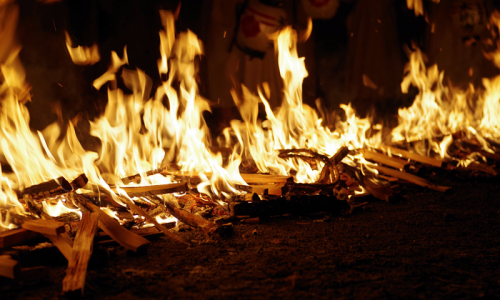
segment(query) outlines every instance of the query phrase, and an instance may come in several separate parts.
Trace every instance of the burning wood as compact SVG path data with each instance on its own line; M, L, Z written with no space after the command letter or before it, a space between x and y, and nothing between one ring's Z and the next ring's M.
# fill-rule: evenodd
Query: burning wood
M99 213L97 212L93 212L91 213L84 213L80 222L80 227L75 238L72 252L72 256L69 260L68 266L65 277L63 281L63 292L65 293L79 291L83 294L88 263L89 260L92 253L93 243L94 237L98 227Z
M410 159L414 161L433 166L438 167L442 167L443 162L439 160L433 158L422 156L418 154L410 152L409 151L390 146L382 145L381 144L380 149L381 150L391 155L395 155Z
M395 157L391 157L375 152L363 149L360 150L360 151L365 159L374 161L396 169L402 170L403 169L409 164L408 162L401 159Z
M449 189L451 188L449 187L436 185L425 179L411 174L392 169L380 166L373 166L373 168L382 173L391 176L405 180L421 186L429 188L437 191L444 192Z
M188 243L184 241L178 236L157 222L156 218L151 216L138 206L131 200L127 199L126 197L122 197L121 200L128 205L130 209L139 215L142 216L148 221L154 224L155 227L162 232L167 236L172 239L180 243L182 243L189 246L189 243Z
M177 207L176 204L168 200L165 202L165 206L170 213L179 220L184 223L190 226L201 229L207 235L220 231L221 227L214 223L205 219L202 217L188 212ZM160 201L163 199L158 199L156 200Z
M291 28L284 28L277 38L278 58L284 86L284 105L273 113L264 93L258 98L244 89L234 99L240 109L243 122L235 120L227 130L227 146L238 151L214 151L207 134L208 129L202 116L209 104L199 96L195 80L196 58L202 54L202 45L192 32L181 34L175 42L174 19L163 11L161 15L170 26L161 32L161 62L159 66L161 80L156 91L149 90L145 74L121 68L129 62L125 51L121 58L114 52L110 69L93 83L97 90L108 81L113 88L108 90L108 105L104 114L91 122L91 135L100 139L102 146L99 159L87 160L88 152L80 145L71 122L65 137L61 128L49 133L65 141L61 145L30 131L23 94L19 92L20 87L26 87L24 72L2 62L0 68L2 100L0 107L1 134L2 141L22 140L22 147L6 142L1 144L2 156L12 160L11 168L18 181L14 186L27 186L26 182L40 182L52 174L73 174L86 171L91 181L83 173L70 183L62 177L29 187L16 194L10 190L11 178L5 179L0 171L1 199L8 199L4 206L13 211L9 225L21 225L22 229L10 230L0 234L0 248L26 241L33 232L42 233L54 243L69 262L63 285L63 292L83 291L87 266L98 227L127 250L139 251L148 247L150 242L136 232L125 228L149 222L155 226L143 231L153 234L160 232L177 242L190 245L157 221L156 217L169 213L183 223L200 229L207 235L223 232L227 228L192 212L233 217L243 214L248 217L244 222L254 224L260 221L259 217L288 213L300 213L316 209L340 210L358 204L343 200L352 200L358 194L366 195L367 191L377 198L388 201L393 192L389 183L378 179L408 181L421 186L443 192L449 189L407 172L411 163L399 157L435 167L443 167L443 161L413 153L409 151L368 141L367 130L376 126L355 116L351 106L343 106L348 120L339 122L339 128L333 129L325 126L314 110L302 103L302 90L299 83L307 76L304 63L296 53L296 35ZM420 123L423 113L418 108L431 106L433 116L443 116L439 103L422 103L427 99L439 99L429 87L441 85L426 74L415 77L417 72L408 72L403 85L406 90L411 82L422 90L408 118L401 113L401 124L391 132L394 142L408 142L424 135L421 142L435 145L426 149L447 158L447 138L463 139L462 154L468 157L479 154L491 160L500 161L500 155L485 151L483 135L491 138L496 125L484 127L483 122L466 122L455 129L436 118L436 125ZM64 194L84 212L73 241L65 229L64 223L53 220L44 209L47 199ZM380 165L365 167L389 176L359 175L365 161L357 155L350 155L350 168L357 168L353 175L341 169L341 162L349 153L349 148L340 145L348 145L361 153L363 157ZM157 174L169 176L182 182L149 185L125 186L131 183L139 184L142 178ZM495 166L475 162L453 170L479 171L496 177ZM124 185L108 189L102 178L109 174L113 179L145 169L154 169L120 179ZM4 256L0 261L0 272L12 277L16 264ZM118 80L128 87L133 86L133 96L144 100L128 106L128 95L119 89ZM478 134L475 140L450 134L465 127ZM260 102L265 104L268 126L257 120ZM5 51L11 61L17 60L18 46ZM165 201L156 195L190 192L177 200L168 194ZM160 161L171 161L173 170L163 168L155 169ZM95 197L103 207L98 207L87 197ZM183 210L176 205L180 201L187 201ZM388 155L368 150L365 146L382 151ZM115 213L124 226L111 217ZM242 160L252 167L242 168ZM37 179L21 177L28 173ZM26 146L30 151L15 151ZM303 177L295 176L301 172L308 173ZM59 172L45 172L48 167ZM254 173L237 173L243 169ZM167 98L170 105L163 105ZM13 70L8 75L4 70Z
M137 174L122 178L121 177L121 181L124 183L122 184L136 183L140 183L141 180L143 176L146 177L161 173L166 169L164 168L160 168L152 170L146 172L142 174Z
M84 197L75 193L70 193L70 198L84 211L99 212L99 219L98 226L112 238L122 246L127 249L136 252L140 251L144 251L149 246L150 242L144 238L128 230L121 226L117 222L98 207L89 201Z
M24 196L29 196L34 199L42 199L48 197L52 197L63 194L69 192L73 190L73 186L63 177L58 177L60 178L50 180L46 182L31 186L23 190L18 196L21 200Z
M280 150L279 156L283 158L288 157L293 157L302 159L306 161L310 164L312 164L312 161L319 161L324 163L320 176L316 183L321 184L325 184L329 183L334 184L339 180L339 174L335 164L332 163L328 157L317 153L311 150L307 149L291 149L289 150ZM339 158L341 161L344 158ZM342 153L342 151L339 152Z
M147 196L152 194L156 195L161 194L176 193L180 193L188 191L187 182L183 182L181 183L177 183L158 185L136 186L124 186L118 187L122 190L127 193L128 197L140 197ZM116 187L114 190L116 191Z
M18 198L21 199L27 196L31 197L32 199L39 200L45 198L53 197L64 194L69 192L83 187L87 184L88 180L85 174L81 174L70 183L62 176L56 179L53 179L49 181L28 187L21 192L18 193Z

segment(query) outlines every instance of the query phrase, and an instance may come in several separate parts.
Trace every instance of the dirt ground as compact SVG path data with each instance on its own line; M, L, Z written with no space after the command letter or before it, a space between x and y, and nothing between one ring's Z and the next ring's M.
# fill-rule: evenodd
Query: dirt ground
M389 203L372 200L367 206L352 213L322 212L302 216L292 215L263 219L260 224L236 224L232 237L225 239L208 239L198 230L179 232L181 236L192 243L191 247L181 246L162 237L153 240L146 254L132 255L116 245L99 246L94 252L87 276L84 298L89 299L267 299L272 298L301 299L455 299L500 298L500 190L497 178L459 178L443 173L441 178L433 178L440 183L451 185L453 190L443 193L416 188L406 189L397 202ZM19 257L23 266L47 265L49 272L42 281L16 283L4 279L0 280L1 299L39 299L64 298L60 293L66 262L56 248L44 248Z

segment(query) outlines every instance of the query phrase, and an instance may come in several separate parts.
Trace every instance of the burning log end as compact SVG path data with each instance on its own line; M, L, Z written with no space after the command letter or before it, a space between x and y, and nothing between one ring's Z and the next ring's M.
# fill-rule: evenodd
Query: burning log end
M88 179L86 175L85 174L81 174L71 182L71 185L74 190L76 190L80 188L82 188L88 183Z
M349 151L348 147L344 146L342 146L337 152L337 153L330 158L330 162L334 165L336 165L339 163L348 155Z
M167 168L157 168L159 169L154 169L141 174L135 174L127 177L121 178L123 184L128 184L134 182L139 183L141 180L142 176L146 176L144 177L151 176L156 174L160 174Z
M61 177L42 183L28 187L18 194L18 198L22 198L26 195L30 195L34 199L40 199L48 197L51 197L69 192L73 190L72 184L68 182L65 178L61 176Z

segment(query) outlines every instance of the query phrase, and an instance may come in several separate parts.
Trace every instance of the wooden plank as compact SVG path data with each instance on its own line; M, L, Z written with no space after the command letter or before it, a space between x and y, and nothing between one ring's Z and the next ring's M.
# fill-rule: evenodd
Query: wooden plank
M276 175L262 174L257 174L241 173L240 175L246 183L264 183L266 184L286 182L291 176ZM187 172L172 170L165 170L161 174L176 176L181 178L185 178L200 179L199 174L191 174ZM209 179L212 174L210 173L204 173Z
M360 153L362 153L363 157L368 160L371 160L378 163L401 170L405 168L409 163L406 161L396 157L390 157L383 154L371 151L364 149L360 149Z
M136 252L145 250L149 246L150 242L146 239L130 231L123 227L114 219L101 210L99 207L88 201L82 196L75 193L70 193L70 197L80 206L93 212L99 212L99 217L98 226L112 238L122 246L127 249Z
M9 278L14 279L16 278L16 273L18 272L19 266L18 268L18 263L16 260L12 259L10 255L1 255L0 258L0 276Z
M26 220L21 224L22 228L35 232L43 234L52 235L57 235L65 232L65 223L52 220L35 219L33 220Z
M382 145L378 148L384 152L389 153L392 155L400 156L409 159L425 164L431 165L437 167L442 167L442 161L428 157L422 156L421 155L397 148L389 146L383 145Z
M371 168L373 168L384 174L401 179L411 182L418 185L442 192L444 192L449 189L451 188L449 187L436 185L429 181L423 178L414 175L385 167L379 166L371 166Z
M131 197L140 197L147 196L153 194L157 195L158 194L176 193L189 191L186 182L176 183L158 185L136 186L124 186L118 187L127 193ZM116 192L117 188L112 188L112 190Z
M176 241L184 244L190 246L190 244L186 242L181 238L157 222L156 218L151 216L147 213L145 211L130 200L122 196L121 200L128 205L131 210L142 216L149 222L153 224L157 229L161 231L168 237Z
M79 292L83 295L88 262L92 253L94 237L98 227L99 213L95 212L90 213L86 212L82 216L79 229L76 235L74 243L71 257L69 261L65 277L62 282L63 286L63 293L75 292Z

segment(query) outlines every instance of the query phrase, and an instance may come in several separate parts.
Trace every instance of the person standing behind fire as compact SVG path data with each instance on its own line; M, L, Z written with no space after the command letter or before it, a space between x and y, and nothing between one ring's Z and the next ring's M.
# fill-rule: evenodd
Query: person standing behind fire
M338 0L297 0L290 1L272 0L213 0L211 12L211 22L208 36L206 40L206 50L210 99L219 105L213 109L216 121L228 121L238 116L229 90L234 89L241 93L241 84L249 89L253 94L257 94L257 90L265 82L269 86L267 98L272 108L280 105L283 85L272 39L284 26L291 25L299 32L299 40L307 28L308 18L306 14L323 13L325 17L331 17L335 12L338 5ZM310 76L305 83L304 91L314 101L315 95L313 43L309 42L299 46L299 56L306 56L306 66Z

